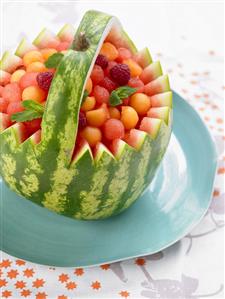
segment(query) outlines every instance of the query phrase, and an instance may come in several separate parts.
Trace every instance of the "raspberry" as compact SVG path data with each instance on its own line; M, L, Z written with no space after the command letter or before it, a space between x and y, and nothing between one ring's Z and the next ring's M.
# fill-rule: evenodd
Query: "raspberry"
M37 81L40 88L46 91L48 91L50 87L53 77L53 72L42 72L37 75Z
M111 78L120 85L126 85L130 79L130 71L129 67L125 64L118 64L113 67L112 68L110 71Z
M109 61L108 66L105 70L105 74L106 76L110 76L110 71L112 68L113 67L118 64L117 63L116 61Z
M92 82L95 84L93 85L97 85L100 81L102 81L104 77L104 73L102 69L99 65L95 65L92 71L91 76Z
M85 127L86 127L87 123L86 117L84 113L83 112L79 112L79 128L81 129Z
M110 79L111 78L106 77L98 84L101 86L105 88L110 92L111 92L115 89L117 88L117 84Z
M103 69L107 68L108 64L108 60L107 57L101 54L100 53L97 57L95 64L96 64L102 67L102 69Z

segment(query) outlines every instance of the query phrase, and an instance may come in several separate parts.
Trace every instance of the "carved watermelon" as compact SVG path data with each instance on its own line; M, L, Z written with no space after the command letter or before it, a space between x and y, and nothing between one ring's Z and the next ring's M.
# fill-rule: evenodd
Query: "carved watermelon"
M116 18L100 12L88 11L84 16L76 33L72 45L68 51L63 51L64 55L56 70L47 95L47 100L41 124L41 128L33 125L33 131L27 131L27 122L11 124L7 111L0 111L0 140L1 144L0 173L6 183L12 190L37 204L63 215L78 219L100 219L115 215L128 208L141 194L152 180L166 150L171 134L172 110L172 96L167 75L163 75L159 62L153 62L147 49L138 52ZM148 99L152 105L145 114L139 113L137 123L118 138L107 140L104 136L104 125L94 129L100 131L101 140L93 146L84 138L79 142L80 136L86 137L79 125L79 118L83 95L96 60L104 41L111 44L117 49L127 49L128 58L125 62L135 77L141 89L144 100ZM38 49L41 53L46 47L56 49L60 48L59 43L70 43L74 31L71 26L67 25L55 36L47 30L43 30L35 40L34 45L30 45L24 39L17 49L16 55L7 53L0 63L2 72L12 73L17 69L23 67L23 58L26 53ZM112 110L108 101L105 106L111 118L122 124L120 117L123 104ZM24 86L23 77L19 82L19 86ZM89 96L94 98L93 87ZM103 108L96 103L95 109ZM103 76L108 76L106 68ZM3 90L8 85L2 84ZM127 99L126 105L129 106L129 100ZM29 129L32 124L28 123Z

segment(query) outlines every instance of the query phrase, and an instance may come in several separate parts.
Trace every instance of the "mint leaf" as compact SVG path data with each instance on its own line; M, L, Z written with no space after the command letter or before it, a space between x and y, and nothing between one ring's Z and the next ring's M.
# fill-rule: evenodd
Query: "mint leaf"
M19 112L12 115L11 118L12 121L21 122L30 121L34 119L41 118L43 115L44 114L36 111L28 110L24 110L26 111Z
M115 90L113 91L112 92L110 96L110 105L112 106L116 106L122 104L123 101L116 92Z
M46 63L45 61L45 66L48 68L57 68L57 67L61 61L64 55L61 53L56 53L52 55L47 59Z
M110 97L110 105L112 106L116 106L122 104L123 100L124 99L128 97L137 91L137 90L138 89L127 86L122 86L112 91Z
M81 104L84 102L88 95L88 91L86 90L84 90L83 96Z
M41 118L42 118L44 111L44 107L40 104L32 100L26 100L21 102L23 103L22 104L25 109L25 110L14 114L11 116L11 120L14 121L19 122L30 121L34 119Z
M43 114L44 112L44 107L40 104L35 101L31 100L26 100L22 101L22 103L23 107L27 110L30 110L38 112Z

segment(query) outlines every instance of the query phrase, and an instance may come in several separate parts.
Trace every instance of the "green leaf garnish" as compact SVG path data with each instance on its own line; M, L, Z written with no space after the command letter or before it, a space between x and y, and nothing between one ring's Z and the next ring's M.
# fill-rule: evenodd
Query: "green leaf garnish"
M32 100L26 100L22 102L22 104L25 109L24 111L19 112L12 115L11 118L12 121L21 122L30 121L34 119L41 118L42 118L44 111L44 107L38 103Z
M124 99L128 97L137 91L137 90L138 89L127 86L122 86L112 91L110 97L110 105L112 106L116 106L122 104L123 100Z
M64 55L61 53L56 53L52 55L47 59L46 63L45 61L45 66L48 68L57 68L57 67L61 61Z
M88 91L86 90L84 90L83 99L82 97L82 102L80 103L83 103L87 97L88 95Z
M22 103L23 107L27 110L31 110L42 113L43 115L44 111L44 107L40 104L36 102L33 100L24 100Z
M30 121L34 119L40 118L44 115L42 113L34 111L28 110L24 110L26 111L19 112L12 115L11 118L12 121L21 122Z

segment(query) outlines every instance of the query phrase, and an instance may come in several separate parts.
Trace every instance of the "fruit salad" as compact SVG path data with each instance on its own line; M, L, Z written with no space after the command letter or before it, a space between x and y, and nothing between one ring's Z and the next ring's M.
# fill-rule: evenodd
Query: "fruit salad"
M143 56L133 54L128 48L122 47L118 47L106 37L97 56L93 68L85 86L84 95L79 115L79 126L76 145L74 152L78 151L81 144L86 140L95 154L95 147L101 142L113 152L116 143L118 139L122 139L130 145L135 147L136 133L136 129L144 131L154 137L159 129L160 119L168 123L169 112L172 104L172 91L165 92L164 86L167 84L167 77L163 77L156 81L162 72L159 61L144 67L143 60ZM70 47L73 39L73 35L67 35L66 40L64 35L60 34L59 37L46 37L45 43L37 43L38 48L28 49L22 54L20 59L10 73L4 74L5 77L1 79L0 97L1 127L2 130L13 124L13 115L26 110L22 101L31 100L45 107L51 82L54 76L55 69L46 67L46 62L52 56L57 53L65 54ZM23 129L24 138L27 138L36 132L36 142L40 142L41 132L41 124L42 118L33 117L35 119L19 122ZM68 25L63 30L68 30L72 26Z

